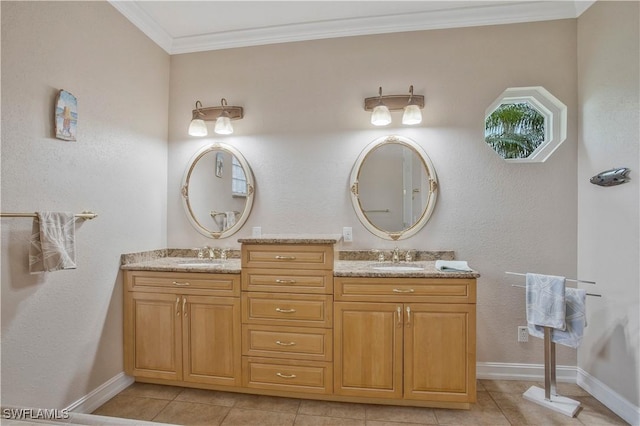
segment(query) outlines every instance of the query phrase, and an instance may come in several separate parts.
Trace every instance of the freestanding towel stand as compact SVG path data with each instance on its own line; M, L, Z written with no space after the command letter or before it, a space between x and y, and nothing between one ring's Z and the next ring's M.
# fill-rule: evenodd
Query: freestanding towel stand
M556 384L556 352L555 344L552 340L552 328L544 326L544 354L545 386L544 390L536 386L532 386L522 395L525 399L570 417L573 417L580 407L580 402L558 395ZM596 284L592 281L574 280L567 279L566 281L571 281L581 283ZM506 272L506 274L523 276L527 275L522 273ZM588 296L602 297L600 294L587 293ZM511 286L525 288L524 286L518 285Z
M570 417L573 417L580 407L580 402L558 395L556 385L556 361L555 344L552 340L552 327L544 327L544 358L545 380L545 389L535 386L531 386L522 396L528 400L560 413Z

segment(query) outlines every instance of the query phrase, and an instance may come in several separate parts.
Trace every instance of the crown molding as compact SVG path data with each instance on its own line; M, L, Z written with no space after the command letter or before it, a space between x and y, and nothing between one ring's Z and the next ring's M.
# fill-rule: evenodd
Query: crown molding
M107 0L111 5L123 15L141 31L146 35L160 47L168 53L172 55L171 48L174 39L134 1L121 1Z
M595 1L530 1L473 6L461 8L373 17L342 19L328 21L285 25L173 38L133 1L119 1L109 0L110 3L145 34L170 54L178 54L301 41L389 33L479 26L531 22L575 18L590 6Z

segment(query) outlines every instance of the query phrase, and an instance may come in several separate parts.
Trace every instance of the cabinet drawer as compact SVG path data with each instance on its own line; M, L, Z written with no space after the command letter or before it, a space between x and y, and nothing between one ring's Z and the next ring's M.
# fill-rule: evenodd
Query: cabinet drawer
M334 277L335 291L335 300L347 301L382 302L420 302L443 303L476 303L476 279L446 278L386 278Z
M333 245L300 245L296 244L290 245L281 244L269 245L260 244L250 245L242 245L242 268L267 268L290 269L302 269L333 270Z
M243 386L250 388L266 389L321 394L332 394L332 364L327 362L282 360L263 358L243 357L242 369L243 373Z
M332 327L332 296L322 295L283 294L275 293L259 293L255 292L247 293L242 293L242 311L244 323L300 326L309 327Z
M185 294L190 294L194 293L203 294L214 294L224 296L240 296L240 274L184 273L144 271L125 271L126 286L128 291L149 292L167 292Z
M331 294L333 291L333 276L331 271L294 271L288 270L276 271L272 269L253 269L250 271L243 271L242 278L242 289L250 291L299 293Z
M332 330L321 328L303 328L244 324L242 329L243 333L242 350L242 355L266 357L274 357L292 359L309 360L332 361Z

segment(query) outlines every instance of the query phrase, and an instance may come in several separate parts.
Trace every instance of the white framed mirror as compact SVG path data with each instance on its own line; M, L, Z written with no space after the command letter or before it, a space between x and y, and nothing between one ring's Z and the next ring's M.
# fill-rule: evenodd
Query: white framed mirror
M376 139L363 150L354 164L350 179L350 190L351 200L356 214L363 225L376 236L390 240L406 239L418 232L427 222L431 216L437 199L438 185L435 170L427 154L415 141L402 136L392 135Z
M247 220L251 210L255 193L255 184L253 175L249 164L239 151L231 146L221 143L215 143L199 150L190 161L185 171L182 183L181 192L185 211L190 222L199 233L208 237L217 239L227 237L237 232Z

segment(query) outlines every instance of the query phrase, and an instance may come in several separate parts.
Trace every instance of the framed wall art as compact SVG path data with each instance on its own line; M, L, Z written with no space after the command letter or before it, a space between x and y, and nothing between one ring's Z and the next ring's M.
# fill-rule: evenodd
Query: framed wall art
M62 140L71 141L76 141L78 116L77 107L77 98L70 93L64 90L60 90L56 98L55 111L55 137Z

